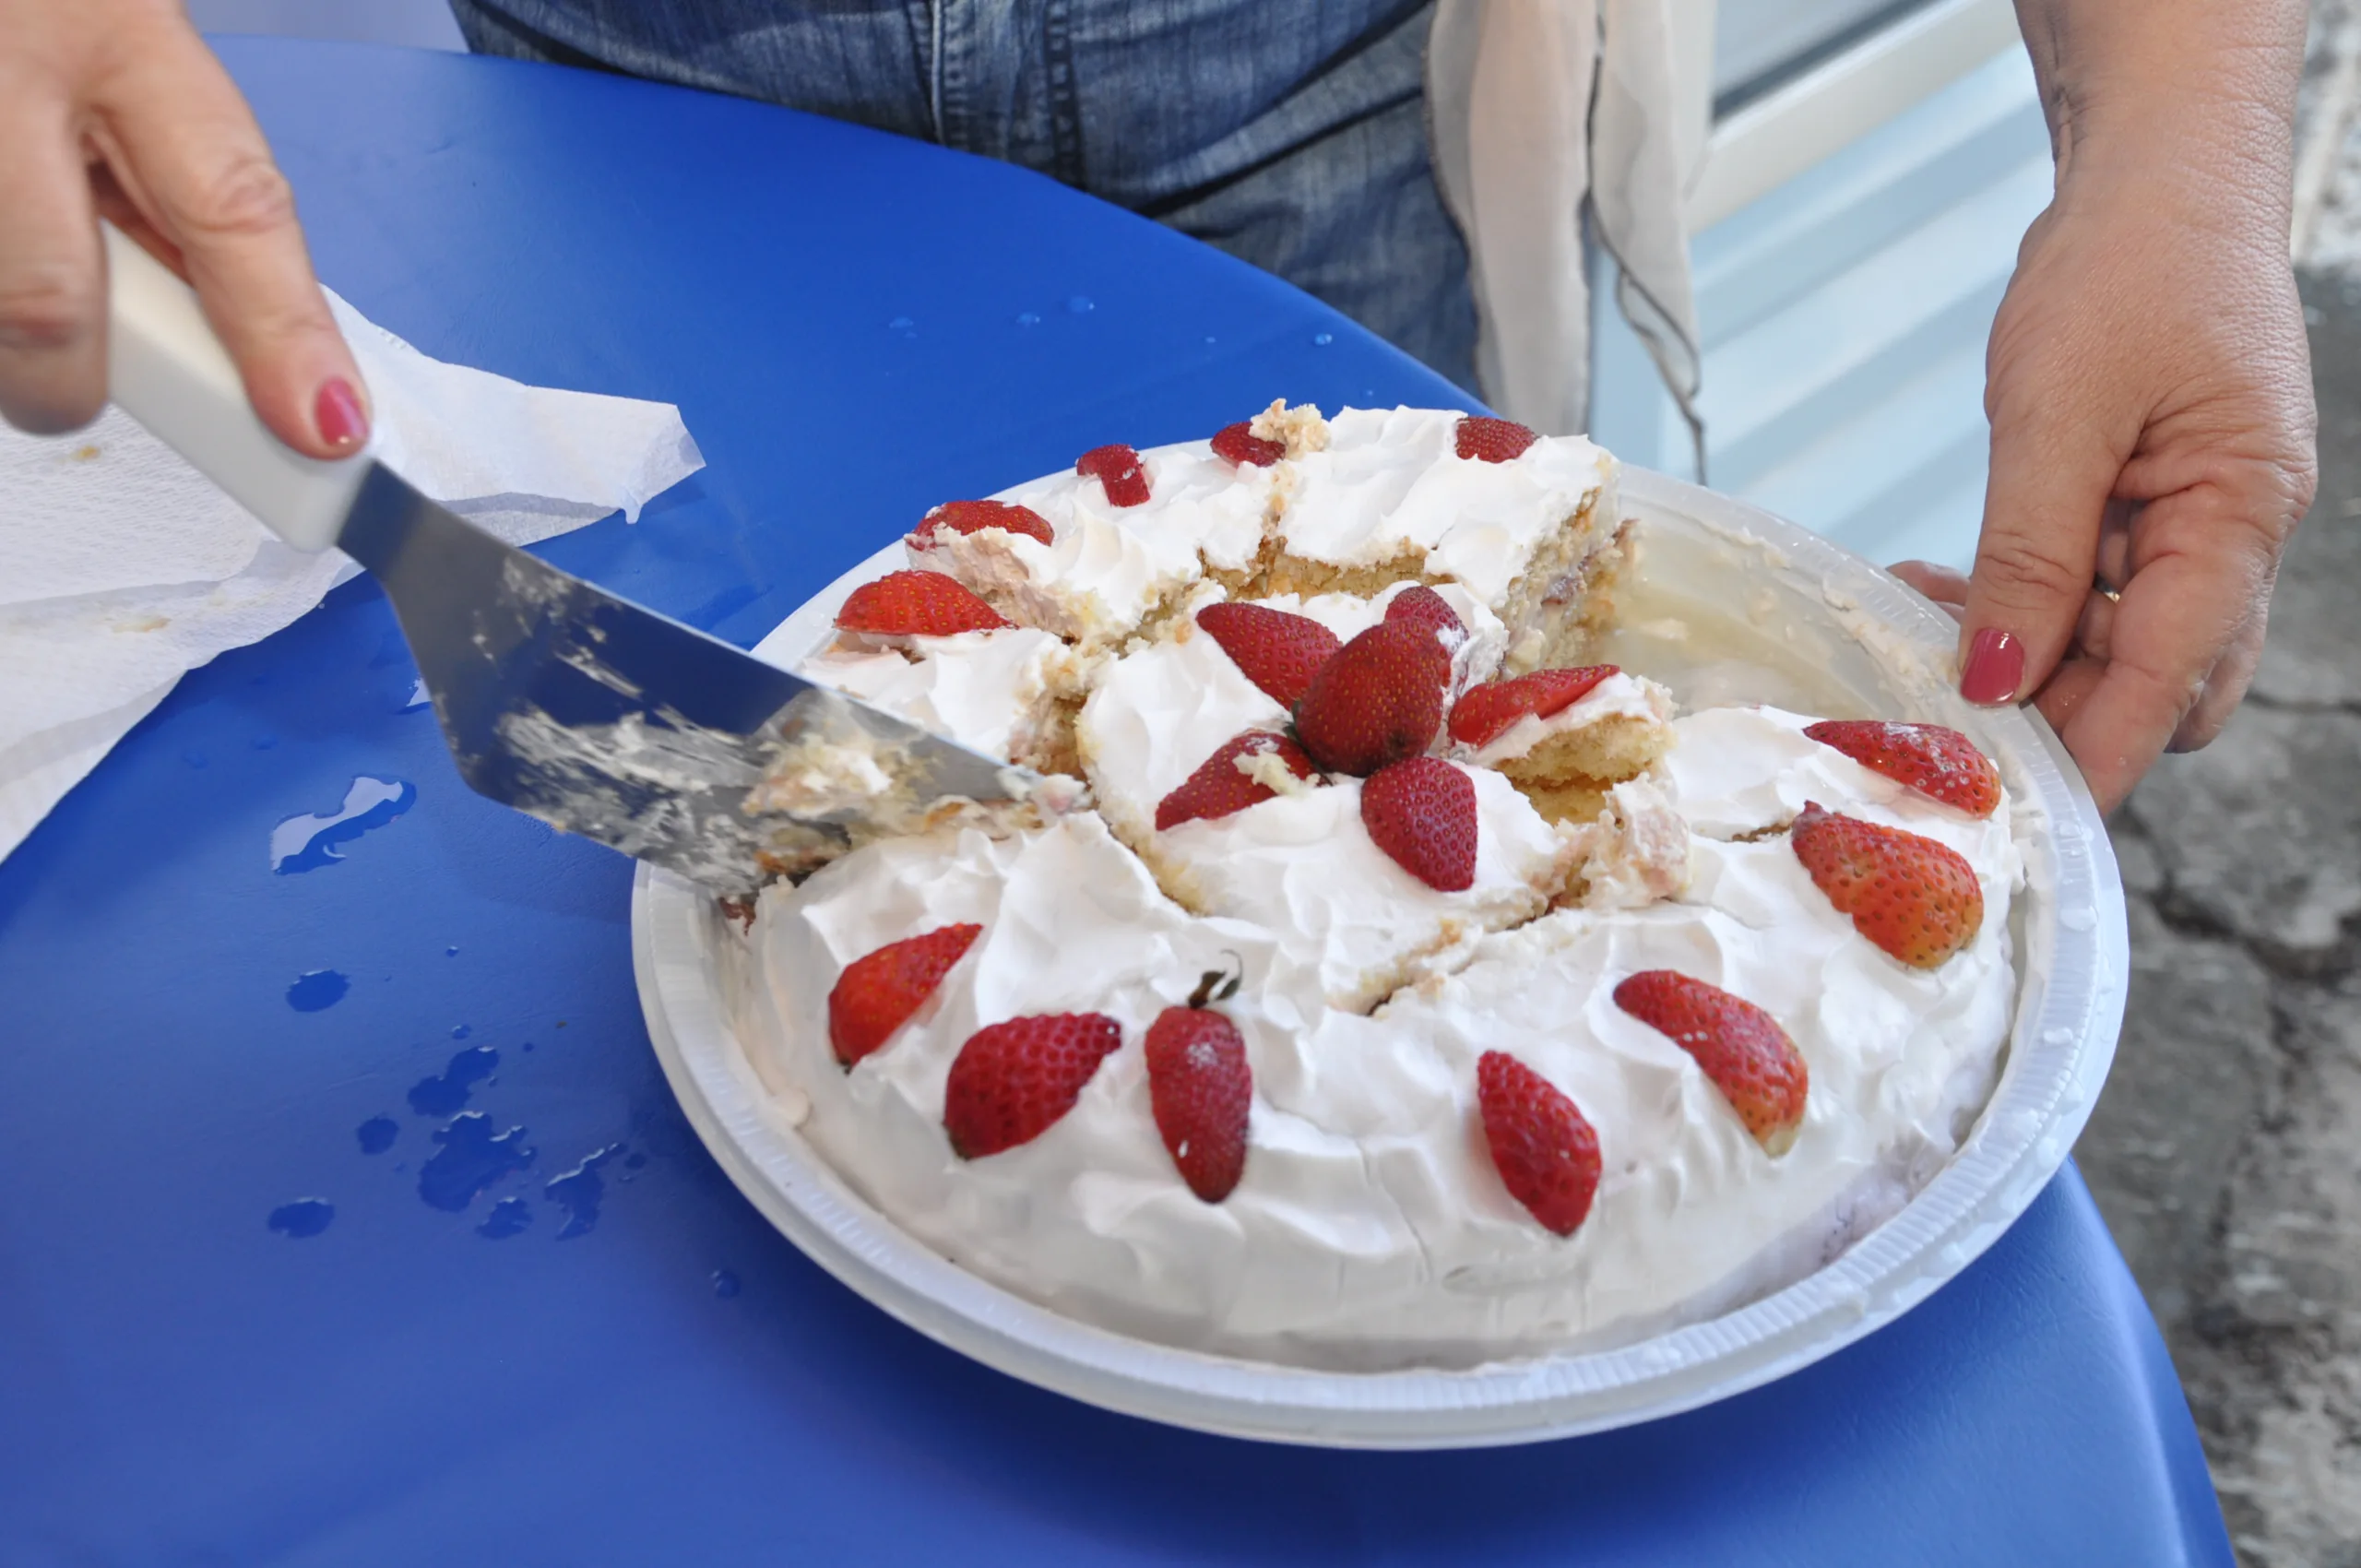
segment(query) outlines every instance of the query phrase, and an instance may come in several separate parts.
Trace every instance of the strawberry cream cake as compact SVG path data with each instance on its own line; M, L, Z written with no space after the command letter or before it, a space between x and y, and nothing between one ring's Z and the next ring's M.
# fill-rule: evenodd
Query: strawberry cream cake
M1735 1307L1811 1272L1894 1210L1952 1154L1994 1084L2013 1004L2009 907L2023 880L2010 803L1994 765L1952 730L1731 707L1684 714L1645 676L1586 660L1636 541L1616 507L1614 461L1590 443L1447 411L1274 407L1201 443L1086 452L1072 472L930 512L908 540L908 566L856 589L805 672L1009 760L1082 779L1091 804L1007 837L969 829L879 841L759 900L749 938L765 980L754 1046L805 1136L859 1194L930 1246L1013 1291L1099 1326L1187 1348L1333 1370L1464 1365L1629 1340Z

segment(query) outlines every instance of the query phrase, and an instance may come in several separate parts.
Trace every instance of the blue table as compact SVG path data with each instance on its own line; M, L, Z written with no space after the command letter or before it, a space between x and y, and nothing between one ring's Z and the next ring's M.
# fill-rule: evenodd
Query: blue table
M192 675L0 872L0 1565L1182 1562L2163 1565L2230 1560L2189 1419L2155 1331L2079 1179L2064 1174L2002 1243L1908 1318L1800 1375L1711 1409L1597 1438L1468 1455L1347 1455L1219 1441L1101 1413L989 1372L898 1326L808 1265L730 1189L675 1111L641 1028L626 938L628 862L473 798L454 778L385 600L364 579L281 635ZM435 354L542 383L678 401L712 465L627 528L614 518L547 547L564 565L744 643L937 500L1059 467L1089 445L1197 435L1270 399L1452 401L1448 386L1295 291L1158 229L1019 172L759 106L594 76L422 53L243 41L222 45L297 184L323 274L376 319ZM267 846L281 819L335 809L356 777L408 785L350 836L273 872Z

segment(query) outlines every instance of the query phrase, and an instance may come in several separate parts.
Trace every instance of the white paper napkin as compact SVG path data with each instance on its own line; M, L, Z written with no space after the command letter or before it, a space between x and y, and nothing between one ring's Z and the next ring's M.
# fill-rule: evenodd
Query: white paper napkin
M187 671L288 625L359 569L338 552L309 556L289 547L122 411L111 406L92 427L70 436L35 439L0 425L0 857L5 857ZM425 356L330 293L328 298L372 393L377 454L418 488L515 544L533 543L619 510L635 522L647 500L704 466L674 405L533 386Z

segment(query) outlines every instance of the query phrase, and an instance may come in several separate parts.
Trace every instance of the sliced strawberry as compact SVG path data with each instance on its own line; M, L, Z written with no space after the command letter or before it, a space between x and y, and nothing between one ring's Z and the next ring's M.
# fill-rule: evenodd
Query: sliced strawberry
M828 1033L836 1058L848 1069L881 1047L928 999L981 932L981 925L962 922L887 944L855 960L843 970L828 997Z
M1477 1079L1480 1117L1492 1160L1507 1190L1544 1228L1561 1237L1572 1234L1588 1214L1603 1168L1596 1134L1572 1099L1517 1059L1499 1051L1488 1051L1478 1059Z
M1936 968L1974 940L1981 925L1984 903L1976 874L1965 858L1938 841L1903 830L1830 813L1809 802L1789 830L1794 852L1834 908L1850 917L1859 933L1900 962L1923 969Z
M1477 855L1478 829L1476 790L1472 779L1459 766L1440 758L1419 755L1391 765L1370 777L1363 785L1360 805L1362 821L1373 842L1413 876L1441 892L1463 891L1472 886Z
M1825 720L1807 726L1805 735L1839 751L1874 771L1974 816L1989 816L1997 807L2002 794L1997 767L1964 734L1939 725L1872 720Z
M1276 791L1240 767L1240 760L1264 754L1275 754L1295 778L1310 780L1317 777L1315 768L1299 745L1287 736L1270 731L1248 731L1227 742L1184 782L1160 801L1156 816L1156 830L1165 831L1192 820L1217 820L1275 797Z
M1793 1145L1805 1111L1808 1090L1808 1066L1788 1035L1768 1012L1730 992L1675 970L1660 969L1637 972L1619 983L1612 995L1619 1008L1666 1035L1692 1057L1726 1097L1751 1135L1773 1156L1782 1155Z
M1248 422L1240 422L1224 427L1212 438L1211 446L1215 454L1239 466L1270 467L1287 456L1287 447L1284 442L1257 437L1252 434Z
M1076 472L1084 477L1099 479L1109 504L1120 508L1144 505L1150 497L1150 482L1139 454L1130 445L1116 444L1093 448L1076 460Z
M1216 994L1225 999L1236 991L1236 979L1209 973L1187 1005L1166 1008L1152 1025L1145 1039L1145 1056L1154 1117L1168 1151L1192 1192L1207 1203L1219 1203L1237 1186L1246 1159L1252 1077L1240 1031L1226 1016L1206 1004Z
M1411 621L1383 622L1357 635L1316 671L1295 709L1297 731L1308 753L1325 768L1367 777L1387 765L1424 753L1440 729L1445 690L1451 676L1451 658L1431 632Z
M943 529L959 535L971 535L986 529L997 528L1014 535L1027 536L1047 546L1054 541L1049 522L1027 506L988 500L947 502L929 511L906 542L920 550L935 545L937 534Z
M1445 599L1427 586L1412 586L1394 597L1388 604L1383 618L1388 623L1407 623L1422 626L1433 633L1447 649L1454 649L1468 637L1467 629Z
M1467 690L1452 708L1448 728L1453 740L1471 748L1487 745L1526 716L1546 719L1564 709L1619 670L1613 665L1536 671L1513 679L1490 681Z
M885 636L950 636L967 631L1005 627L1013 624L955 579L942 573L902 569L856 588L839 612L834 624L842 630Z
M1538 439L1536 433L1523 424L1497 418L1468 416L1461 418L1455 430L1455 448L1458 457L1497 463L1507 462L1520 456Z
M1291 709L1299 700L1316 671L1339 650L1340 639L1323 624L1309 617L1258 605L1224 601L1207 605L1196 613L1196 624L1212 636L1251 681L1278 703Z
M969 1038L952 1064L945 1086L944 1125L955 1152L963 1158L979 1158L1025 1144L1040 1134L1069 1111L1104 1058L1121 1046L1121 1028L1114 1019L1095 1013L1024 1016L986 1027Z

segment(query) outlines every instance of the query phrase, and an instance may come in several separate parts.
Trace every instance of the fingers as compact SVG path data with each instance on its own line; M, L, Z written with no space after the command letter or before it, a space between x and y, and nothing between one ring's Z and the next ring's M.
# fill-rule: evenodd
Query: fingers
M2087 656L2103 662L2109 657L2112 645L2114 622L2120 606L2116 598L2094 588L2088 593L2068 657Z
M105 398L105 341L101 256L85 172L69 107L62 94L40 92L33 84L12 80L0 89L0 417L26 431L48 434L76 428L96 417Z
M2272 561L2260 535L2224 517L2225 497L2201 489L2151 502L2142 520L2130 578L2098 628L2105 662L2098 679L2069 707L2060 731L2104 809L2111 810L2195 715L2206 739L2225 719L2249 679L2260 644L2258 607L2266 601ZM2212 679L2223 683L2219 696L2209 695Z
M2262 650L2267 622L2267 600L2248 619L2206 679L2200 697L2169 740L2166 749L2177 752L2197 750L2213 742L2243 699L2255 675Z
M2096 423L2059 413L2075 403L2070 387L2043 367L2018 374L2005 386L1997 368L1989 394L1993 422L1991 469L1977 555L1962 614L1961 691L1971 701L1990 706L2014 702L2044 684L2070 646L2094 577L2102 518L2124 460Z
M1926 561L1910 560L1894 564L1889 571L1924 597L1956 614L1964 602L1969 584L1969 578L1952 568Z
M127 199L177 251L210 323L239 368L249 398L267 426L291 445L316 457L331 457L356 450L366 439L368 419L362 381L314 277L290 190L243 100L194 32L175 20L125 52L94 95L98 122L93 133Z
M2098 581L2114 589L2128 581L2131 571L2131 526L2139 514L2139 505L2122 497L2111 497L2103 510L2094 571Z
M2056 731L2064 734L2075 716L2104 678L2106 664L2103 659L2072 654L2061 661L2034 698L2035 705Z

